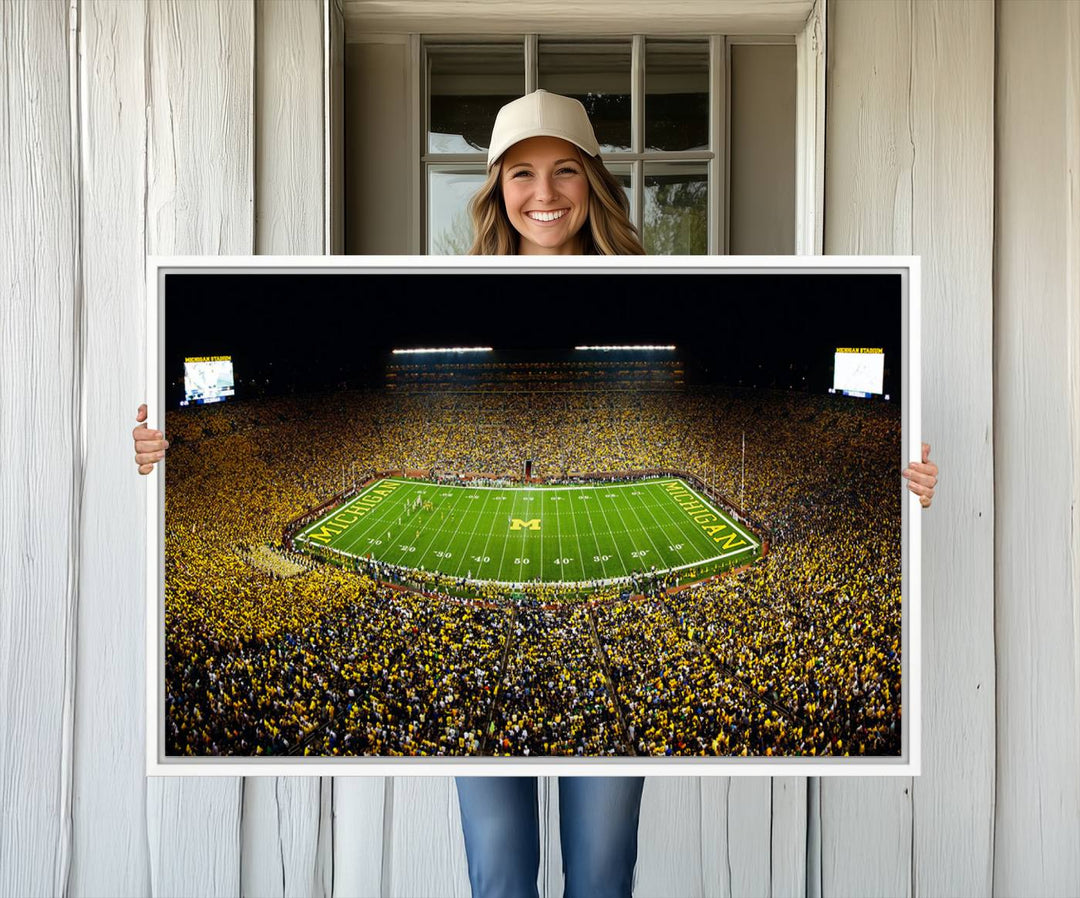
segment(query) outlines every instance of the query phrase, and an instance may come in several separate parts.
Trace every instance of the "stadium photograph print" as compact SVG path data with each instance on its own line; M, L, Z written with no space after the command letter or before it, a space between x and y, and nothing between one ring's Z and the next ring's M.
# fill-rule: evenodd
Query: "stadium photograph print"
M165 755L190 758L479 758L683 759L896 757L901 747L902 508L899 274L749 274L715 266L630 272L571 266L520 273L477 260L473 266L439 266L299 273L175 272L165 274L163 378L168 461L155 467L164 489L161 619ZM654 320L619 319L590 299L601 276L606 288L639 302L662 294L664 312ZM356 296L412 296L416 314L400 316L393 302L367 306L363 328L325 326L351 318ZM475 321L445 321L443 292L474 295ZM505 328L505 297L545 312L526 328ZM700 326L693 301L704 294L725 311L724 329ZM889 309L885 325L867 307Z

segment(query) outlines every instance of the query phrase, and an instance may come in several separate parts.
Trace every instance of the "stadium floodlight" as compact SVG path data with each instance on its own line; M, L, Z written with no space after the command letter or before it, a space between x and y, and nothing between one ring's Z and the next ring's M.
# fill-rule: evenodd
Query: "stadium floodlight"
M591 345L575 346L575 350L582 351L674 351L677 347L673 345L648 345L640 344L638 345Z
M451 354L489 352L493 351L493 347L440 347L436 348L411 348L393 349L392 353L396 355L403 354L428 354L432 353Z

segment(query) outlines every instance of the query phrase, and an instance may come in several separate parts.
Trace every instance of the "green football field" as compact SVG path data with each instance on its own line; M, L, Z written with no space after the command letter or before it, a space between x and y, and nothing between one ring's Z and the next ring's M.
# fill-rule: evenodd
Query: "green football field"
M623 580L637 570L705 575L755 558L760 553L760 540L678 478L669 478L611 484L482 486L446 485L394 477L373 482L341 507L297 533L295 541L300 548L322 547L345 558L365 558L477 582L511 585L529 582L573 584Z

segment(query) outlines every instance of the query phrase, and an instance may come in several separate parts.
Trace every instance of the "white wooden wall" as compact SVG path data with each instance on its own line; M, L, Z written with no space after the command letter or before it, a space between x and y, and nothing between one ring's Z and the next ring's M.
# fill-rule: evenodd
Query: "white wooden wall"
M326 120L337 95L325 46L340 66L340 17L334 0L139 0L5 0L0 17L0 185L0 884L0 895L465 896L469 894L453 781L412 778L144 778L143 489L129 456L133 410L143 398L144 253L321 253L336 244L326 172L339 177ZM637 896L1079 894L1080 881L1080 4L830 0L825 251L923 255L924 427L943 472L940 494L923 524L924 774L919 779L650 779L643 800ZM543 886L551 897L561 894L555 783L544 780Z

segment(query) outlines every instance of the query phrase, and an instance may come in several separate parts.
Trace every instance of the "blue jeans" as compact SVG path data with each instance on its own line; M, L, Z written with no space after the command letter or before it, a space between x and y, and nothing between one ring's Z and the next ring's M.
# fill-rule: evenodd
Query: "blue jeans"
M558 777L561 844L565 885L563 898L630 898L637 853L637 832L644 777L580 777ZM537 880L539 869L539 814L536 777L456 777L456 781L473 898L538 898Z

